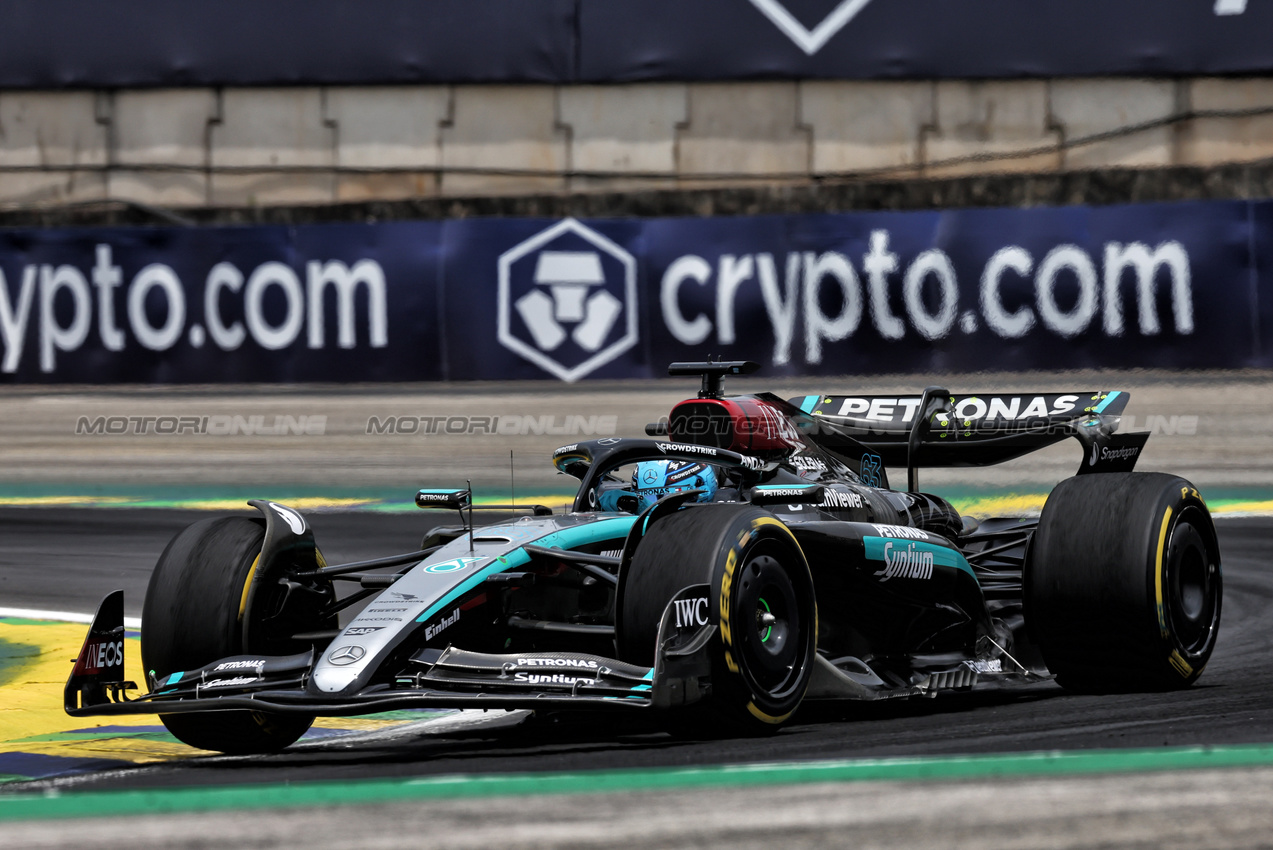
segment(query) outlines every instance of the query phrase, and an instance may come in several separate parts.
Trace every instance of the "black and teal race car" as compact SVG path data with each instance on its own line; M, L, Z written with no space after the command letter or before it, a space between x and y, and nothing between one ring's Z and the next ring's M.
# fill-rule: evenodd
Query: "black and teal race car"
M124 681L122 592L104 599L65 689L65 710L73 716L157 713L174 735L191 746L234 753L270 752L290 745L319 717L416 707L572 709L651 713L673 729L747 734L778 729L807 700L867 700L923 696L1053 678L1064 687L1104 692L1186 687L1198 679L1215 645L1222 600L1220 556L1209 510L1192 484L1169 474L1132 472L1148 435L1116 433L1126 392L957 396L937 387L907 397L723 395L722 377L755 370L752 362L673 363L671 374L700 376L701 391L637 437L590 440L557 449L552 463L580 482L571 510L556 514L540 506L494 506L506 518L477 525L468 489L424 489L415 496L420 507L458 511L459 523L432 528L414 553L342 565L326 564L305 516L281 504L253 500L259 516L203 519L176 535L158 560L144 601L141 646L147 693ZM1054 488L1039 518L971 519L917 486L920 468L995 464L1069 437L1084 446L1079 472ZM907 489L889 488L888 469L906 470Z

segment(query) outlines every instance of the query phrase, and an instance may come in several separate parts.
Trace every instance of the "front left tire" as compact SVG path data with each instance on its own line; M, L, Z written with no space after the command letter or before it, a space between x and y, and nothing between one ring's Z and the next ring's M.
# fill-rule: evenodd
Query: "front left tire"
M198 521L177 534L162 553L151 576L143 608L141 646L144 668L152 677L193 670L224 657L247 654L277 655L304 652L311 644L262 628L252 629L255 645L244 645L244 619L258 625L280 616L287 599L284 585L269 584L269 592L260 593L252 606L248 607L248 587L258 567L266 524L258 518L230 517ZM231 754L251 754L279 751L294 742L312 726L313 716L237 710L165 714L159 718L173 735L189 746ZM336 618L315 618L312 609L302 615L314 629L335 628Z

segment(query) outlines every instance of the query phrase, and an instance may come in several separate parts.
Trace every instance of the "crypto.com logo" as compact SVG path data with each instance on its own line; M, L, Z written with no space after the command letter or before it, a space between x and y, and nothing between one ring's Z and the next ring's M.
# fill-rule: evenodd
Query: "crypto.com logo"
M871 0L843 0L817 25L811 30L806 27L778 0L750 0L763 14L808 55L812 56L843 28L868 4Z
M500 344L564 381L573 383L635 345L638 337L636 262L632 255L611 240L575 220L566 219L503 253L498 260L498 339Z

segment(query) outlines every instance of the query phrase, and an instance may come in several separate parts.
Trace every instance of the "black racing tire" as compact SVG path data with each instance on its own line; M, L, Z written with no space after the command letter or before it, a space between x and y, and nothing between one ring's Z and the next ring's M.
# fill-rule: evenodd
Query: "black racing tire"
M256 518L231 517L201 520L187 527L172 539L160 557L150 580L143 608L141 636L142 661L149 676L195 669L221 658L249 653L282 654L279 650L302 652L309 644L293 646L244 647L242 617L264 616L271 600L262 600L256 611L246 611L247 587L255 570L264 539L264 521ZM313 725L313 716L240 710L159 715L162 722L175 737L193 747L233 754L248 754L279 751L295 741Z
M616 635L620 659L647 666L654 664L658 625L668 603L679 590L691 585L708 583L711 616L720 629L712 644L711 695L705 704L680 713L680 729L714 734L766 734L777 730L800 705L810 682L816 653L817 611L812 577L800 547L790 531L770 513L751 506L724 504L688 507L655 522L637 546L620 589ZM767 626L760 624L760 614L766 611L776 619Z
M1217 539L1209 511L1195 488L1183 478L1159 473L1108 473L1080 476L1063 481L1052 491L1045 505L1024 572L1024 614L1030 637L1038 646L1048 668L1065 688L1086 692L1118 692L1168 690L1189 687L1200 677L1215 646L1222 605L1222 576Z

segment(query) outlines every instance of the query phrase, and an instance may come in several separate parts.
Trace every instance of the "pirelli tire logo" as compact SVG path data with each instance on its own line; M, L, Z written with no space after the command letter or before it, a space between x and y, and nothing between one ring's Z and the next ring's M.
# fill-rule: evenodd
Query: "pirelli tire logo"
M1167 561L1166 556L1170 536L1174 527L1173 517L1178 520L1180 514L1192 506L1207 507L1197 488L1182 486L1180 490L1180 501L1175 508L1169 506L1165 508L1159 529L1155 556L1154 575L1155 609L1161 640L1173 642L1172 630L1168 622L1164 589L1168 580L1165 569ZM1167 662L1182 679L1190 681L1202 674L1202 668L1195 669L1176 646L1171 646ZM1218 565L1209 563L1208 570L1218 570Z
M748 527L740 532L734 544L727 553L718 598L719 624L723 647L723 658L728 671L742 677L743 672L736 659L735 624L732 618L734 612L731 599L736 573L747 547L766 525L775 527L795 545L795 541L788 529L778 520L766 517L759 517L750 521ZM753 693L747 708L748 712L763 722L771 724L783 723L790 715L791 711L781 715L771 715L757 705L757 696ZM815 611L814 635L817 627Z
M720 587L718 603L721 635L724 648L723 656L727 667L731 673L737 674L741 672L734 658L733 626L731 620L732 607L730 598L739 555L749 541L751 534L750 529L740 535L735 545L731 548L726 557L725 568Z

